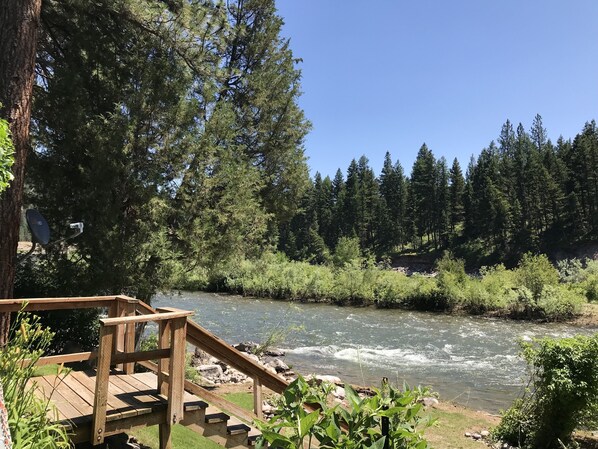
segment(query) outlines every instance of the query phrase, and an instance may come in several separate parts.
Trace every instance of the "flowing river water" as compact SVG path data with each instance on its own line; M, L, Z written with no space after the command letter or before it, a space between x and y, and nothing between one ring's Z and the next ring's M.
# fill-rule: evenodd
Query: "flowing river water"
M286 350L285 362L297 372L336 375L353 384L379 386L382 377L387 377L393 382L402 385L404 381L411 385L428 385L440 394L440 400L449 400L470 407L493 412L506 408L519 393L526 378L525 364L518 356L518 339L529 340L542 336L559 337L597 333L598 328L583 328L562 324L544 324L477 317L456 316L409 311L368 308L341 307L324 304L307 304L206 293L181 292L158 295L151 304L156 307L167 306L195 311L194 320L232 345L242 341L262 342L275 330L295 329L277 346Z

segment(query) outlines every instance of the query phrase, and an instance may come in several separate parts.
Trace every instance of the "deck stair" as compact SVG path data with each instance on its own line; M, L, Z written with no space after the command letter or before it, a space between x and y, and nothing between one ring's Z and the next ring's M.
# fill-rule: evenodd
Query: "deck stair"
M262 385L281 393L289 383L269 371L189 319L193 312L169 308L155 309L139 300L123 296L105 296L78 298L51 298L0 300L0 312L23 310L36 311L96 308L107 310L108 318L100 319L100 344L98 351L42 357L37 365L96 361L96 369L36 377L30 380L30 385L36 385L36 394L52 403L57 412L50 418L68 428L73 444L86 443L99 447L105 446L105 438L137 428L155 425L159 426L160 449L170 449L172 425L182 425L226 448L246 448L254 446L259 434L253 423L262 419ZM184 379L185 352L188 344L199 348L253 378L254 412L241 408L218 395ZM152 321L158 325L158 349L149 351L135 351L135 336L138 326ZM135 366L143 366L147 372L136 372Z

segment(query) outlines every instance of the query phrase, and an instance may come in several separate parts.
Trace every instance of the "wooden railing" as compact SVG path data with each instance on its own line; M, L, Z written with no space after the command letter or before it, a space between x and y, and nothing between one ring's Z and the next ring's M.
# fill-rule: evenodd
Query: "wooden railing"
M100 346L98 351L50 356L41 358L37 365L66 363L98 359L97 369L96 402L94 406L94 415L92 439L94 444L98 444L98 431L102 429L101 409L105 407L105 392L98 387L107 384L106 377L112 363L116 365L126 373L133 373L135 362L157 373L159 392L169 395L169 423L183 415L173 388L178 385L182 370L184 388L247 422L262 418L262 385L279 394L289 385L283 378L271 372L224 341L188 318L192 313L169 308L155 309L142 301L125 296L103 296L96 297L62 298L43 298L0 300L0 312L65 310L69 309L104 308L108 310L108 317L100 320ZM180 348L181 340L197 347L253 379L254 410L253 414L199 386L184 380L184 344L183 344L183 363L171 363ZM144 322L157 322L159 326L159 348L153 351L135 352L135 325ZM96 406L100 409L99 416L95 415ZM159 359L157 365L148 360ZM171 369L176 365L177 371Z

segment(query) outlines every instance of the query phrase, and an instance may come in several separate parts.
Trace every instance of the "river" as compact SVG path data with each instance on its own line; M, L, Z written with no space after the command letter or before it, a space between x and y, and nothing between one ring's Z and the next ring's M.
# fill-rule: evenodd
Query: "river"
M345 307L322 304L307 304L206 293L181 293L159 294L152 302L154 307L167 306L195 311L194 320L232 345L241 341L263 342L274 329L294 329L279 346L286 350L285 362L298 372L336 375L353 384L378 385L383 377L388 377L393 383L415 385L428 385L441 395L439 399L453 401L462 405L491 412L506 408L519 393L526 378L526 365L518 356L518 339L528 340L542 336L561 337L598 332L598 328L589 329L554 323L544 324L478 317L455 316L411 311Z

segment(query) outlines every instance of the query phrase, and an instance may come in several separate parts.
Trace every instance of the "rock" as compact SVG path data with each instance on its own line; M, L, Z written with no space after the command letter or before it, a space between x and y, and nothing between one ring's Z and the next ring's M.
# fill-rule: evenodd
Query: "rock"
M223 362L218 360L210 361L213 362L209 364L213 364L218 365L222 368L223 373L226 373L228 369L229 368L227 364Z
M266 414L273 414L275 410L275 407L274 407L270 404L268 402L264 401L262 404L262 412Z
M285 352L279 349L275 348L272 348L265 351L264 350L264 355L272 357L283 357L285 356Z
M490 433L488 430L482 430L480 433L480 435L484 438L485 438L489 437Z
M342 387L337 386L335 390L332 393L334 397L341 400L345 399L346 396L345 389Z
M254 354L250 353L246 353L245 356L258 363L260 362L260 360L258 356Z
M238 371L233 369L229 369L228 372L228 376L229 382L234 383L240 383L245 382L248 380L248 376Z
M483 437L478 433L474 433L470 436L475 440L479 440Z
M213 358L206 352L196 347L192 357L192 366L198 366L202 365L213 364L212 360Z
M196 368L197 372L204 378L214 381L222 379L223 373L222 366L214 364L210 365L201 365Z
M253 354L259 345L257 343L248 341L249 342L242 342L234 346L235 348L236 349L242 352L249 353Z
M468 438L472 437L471 436L471 433L469 432L465 432L464 436Z
M273 374L277 374L277 373L276 369L270 366L265 366L266 370Z
M274 368L277 373L281 373L289 371L291 369L282 360L278 359L274 359L265 365Z
M305 378L308 383L314 383L318 385L322 383L322 382L326 382L336 384L342 384L342 382L340 378L336 376L328 375L309 375Z
M439 403L439 402L436 398L430 397L424 397L422 400L423 403L425 407L436 407Z

